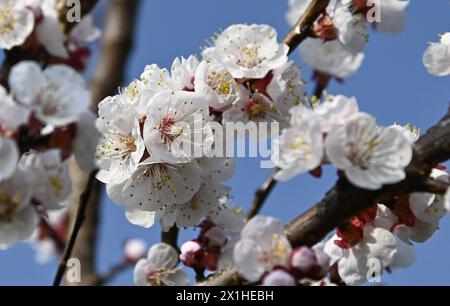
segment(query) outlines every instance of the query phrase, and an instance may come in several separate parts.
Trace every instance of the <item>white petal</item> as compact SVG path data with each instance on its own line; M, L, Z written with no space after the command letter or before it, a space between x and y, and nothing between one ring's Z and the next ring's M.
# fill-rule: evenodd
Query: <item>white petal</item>
M10 177L14 174L19 158L19 151L16 144L12 139L0 137L0 182Z
M9 78L9 84L12 93L17 100L24 104L28 105L32 105L37 97L43 89L46 83L46 81L42 71L40 67L36 62L28 61L24 61L19 63L12 67Z
M131 224L145 228L150 228L154 225L155 221L155 212L152 212L135 209L126 209L126 216L128 220Z

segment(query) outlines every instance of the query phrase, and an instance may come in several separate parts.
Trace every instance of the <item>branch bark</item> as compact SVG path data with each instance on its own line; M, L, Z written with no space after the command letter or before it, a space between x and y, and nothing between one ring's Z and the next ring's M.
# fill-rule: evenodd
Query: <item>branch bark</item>
M135 26L135 22L139 4L139 0L111 0L107 14L105 29L101 45L101 52L96 70L91 83L91 90L93 102L92 109L96 112L98 104L106 96L114 94L122 82L129 53L133 44L133 35ZM92 285L98 282L99 277L96 272L95 262L96 254L96 246L100 207L99 196L101 188L101 184L96 180L93 184L93 194L87 206L86 217L84 224L80 231L78 240L73 251L72 256L80 260L82 268L82 285ZM71 174L74 179L73 190L70 201L71 220L73 220L77 210L77 196L89 180L87 174L82 172L75 163L71 163Z

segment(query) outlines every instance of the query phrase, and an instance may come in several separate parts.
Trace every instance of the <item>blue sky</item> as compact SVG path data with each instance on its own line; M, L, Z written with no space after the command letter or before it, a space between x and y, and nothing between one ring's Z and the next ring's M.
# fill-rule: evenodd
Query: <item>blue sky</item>
M413 1L409 9L407 29L397 35L371 33L363 68L355 75L345 80L344 84L333 83L329 89L332 94L355 95L358 99L361 109L376 116L382 124L401 123L410 123L425 130L443 116L450 102L450 78L437 78L428 74L422 64L422 56L428 41L438 40L437 34L450 31L450 2L446 0ZM288 30L285 16L288 0L231 0L219 2L208 0L185 1L181 0L142 0L135 47L130 60L127 72L128 81L139 76L145 65L155 63L169 68L175 56L199 53L199 48L212 33L233 23L267 23L277 29L281 38ZM414 266L406 270L399 270L390 275L383 275L383 281L391 285L441 285L450 284L450 246L448 236L450 232L450 217L442 221L441 230L427 243L417 246L417 260ZM323 178L319 180L304 176L277 187L265 206L263 214L275 216L287 222L303 212L320 199L336 180L335 170L327 168ZM126 221L122 209L104 198L98 250L99 267L102 272L120 260L122 242L128 238L141 237L151 244L158 243L160 233L157 227L147 230L134 227ZM34 251L27 245L20 245L0 254L0 285L50 285L56 268L54 262L43 266L37 265L34 260ZM254 192L267 176L268 172L259 168L259 161L252 159L239 159L235 178L230 182L233 189L233 203L245 207L251 202ZM116 279L112 285L132 285L132 274L130 270ZM296 52L292 57L301 65L305 79L310 80L311 72L301 61ZM191 232L182 232L181 241L195 237ZM314 85L310 82L309 89Z

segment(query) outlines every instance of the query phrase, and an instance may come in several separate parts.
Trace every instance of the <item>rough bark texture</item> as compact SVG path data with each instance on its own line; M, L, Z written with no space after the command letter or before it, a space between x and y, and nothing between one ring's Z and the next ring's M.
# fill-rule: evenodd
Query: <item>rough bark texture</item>
M107 96L115 93L122 82L128 56L133 44L133 39L134 29L139 0L111 0L108 9L101 46L101 53L96 71L91 83L91 88L93 103L93 110L96 111L98 103ZM77 258L81 261L82 271L82 285L89 285L97 283L99 278L96 272L96 268L95 263L100 204L99 199L101 184L95 180L93 193L87 207L85 221L79 233L78 239L73 252L72 257ZM88 180L88 174L81 171L75 163L71 163L71 175L73 179L73 191L70 200L70 211L72 223L78 210L79 194L83 191ZM92 3L97 1L86 1Z

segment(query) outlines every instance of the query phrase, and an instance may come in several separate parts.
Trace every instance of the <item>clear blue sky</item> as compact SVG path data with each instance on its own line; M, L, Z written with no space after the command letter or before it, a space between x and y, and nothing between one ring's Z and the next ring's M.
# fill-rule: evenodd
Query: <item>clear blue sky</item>
M409 11L408 25L404 32L394 36L372 32L366 52L366 59L361 71L341 84L333 83L329 91L334 94L354 95L358 98L361 109L377 116L382 124L401 123L411 123L425 130L443 116L450 102L450 78L437 78L428 74L422 64L422 56L428 41L437 40L437 34L450 31L450 4L448 0L412 1ZM174 56L198 53L199 48L212 33L233 23L267 23L276 28L282 37L288 30L285 18L288 0L229 0L225 2L206 0L185 1L181 0L142 0L135 49L132 55L127 73L128 80L138 77L146 64L156 63L169 68ZM439 285L450 284L450 238L450 217L442 222L441 230L428 243L417 246L417 262L412 268L397 271L392 275L383 275L383 281L391 285ZM335 170L327 169L323 179L318 180L307 177L301 177L278 187L268 201L263 213L280 218L287 222L319 200L336 180ZM125 220L123 209L111 203L105 198L103 202L99 250L98 254L100 270L105 271L120 259L122 242L127 238L140 237L152 244L158 242L160 234L158 227L146 230L132 226ZM11 250L0 253L0 285L47 285L51 283L55 270L55 263L39 266L34 261L34 251L27 245L19 245ZM242 159L238 161L237 173L231 184L233 188L233 203L246 207L251 202L254 190L263 182L268 172L260 169L257 160ZM113 285L132 285L132 275L131 271L120 276ZM299 56L295 54L292 58L301 64L305 79L310 80L311 71L301 63ZM192 233L183 233L181 241L194 237Z

